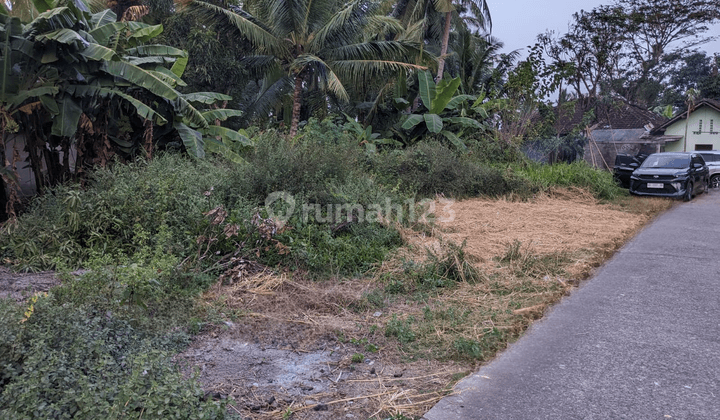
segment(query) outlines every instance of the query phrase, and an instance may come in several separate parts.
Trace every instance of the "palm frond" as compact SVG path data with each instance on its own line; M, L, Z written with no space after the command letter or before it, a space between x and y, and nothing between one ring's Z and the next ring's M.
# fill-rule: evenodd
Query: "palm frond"
M356 41L363 32L368 23L368 18L377 8L377 3L369 3L364 0L356 0L349 3L337 13L320 29L316 32L306 52L314 53L318 53L329 46L348 44Z
M378 42L368 42L345 45L325 52L327 57L334 61L338 60L359 59L394 59L398 61L408 56L408 49L406 45L400 42L394 41L380 41Z
M366 40L375 39L373 40L384 39L391 35L399 34L405 31L405 29L400 21L390 16L374 15L368 17L368 21L364 35L365 35Z
M320 58L310 54L304 54L297 58L293 64L296 68L300 69L308 67L312 67L315 71L314 74L317 79L320 86L321 90L328 91L335 95L339 99L344 102L349 102L349 97L345 88L340 80L327 63Z
M332 62L332 70L343 80L350 83L354 86L360 86L369 84L372 80L376 80L380 78L388 78L403 69L409 71L425 70L427 67L399 61L381 60L344 60Z
M278 78L268 79L263 81L259 91L251 101L247 103L245 118L250 120L256 117L265 117L270 115L274 111L275 107L281 100L285 96L291 93L293 88L293 82L289 76L284 75Z
M267 28L258 22L249 15L237 13L212 4L197 0L193 0L188 6L188 10L195 12L204 22L218 24L221 30L232 31L237 33L250 41L256 47L263 51L266 51L276 55L285 55L285 42L278 38Z

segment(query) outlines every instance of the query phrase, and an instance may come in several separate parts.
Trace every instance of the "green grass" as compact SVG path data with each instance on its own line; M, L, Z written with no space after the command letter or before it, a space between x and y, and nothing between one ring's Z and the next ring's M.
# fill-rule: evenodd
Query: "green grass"
M531 162L522 164L514 164L510 165L514 172L533 183L541 189L546 190L552 187L576 187L588 189L597 199L611 200L623 195L623 190L616 185L610 172L595 169L591 167L584 161L578 161L570 164L562 163L550 165Z
M513 150L478 141L471 150L488 156L459 153L435 142L422 142L410 148L368 155L357 141L332 123L310 121L292 143L271 130L258 135L255 148L244 155L248 164L238 165L215 159L195 160L170 153L94 171L83 185L68 183L36 198L22 216L0 229L0 256L23 271L89 269L82 277L65 276L64 284L32 305L0 300L0 418L120 418L223 418L224 403L207 400L196 382L181 375L170 356L188 343L189 336L223 317L198 309L197 299L228 266L229 257L245 258L279 271L293 271L315 278L365 277L402 243L400 234L392 225L354 220L346 225L336 220L322 222L302 217L302 211L296 211L283 227L271 219L264 205L267 195L281 190L293 195L299 207L356 204L366 207L391 201L403 205L423 197L530 196L535 192L555 186L579 186L605 200L619 195L610 175L581 164L547 166L520 163ZM525 252L518 242L499 261L513 277L510 281L478 271L460 245L445 242L442 252L429 253L424 263L406 261L397 272L381 275L381 284L354 307L359 312L383 308L405 299L425 308L414 316L393 315L384 325L372 326L369 337L349 341L358 347L352 361L362 363L365 354L377 353L379 340L396 340L411 356L470 361L484 360L516 337L527 319L512 310L547 301L564 290L556 283L542 283L543 276L559 276L566 261L562 255L538 256ZM489 297L488 305L477 307L461 300L442 300L468 286ZM516 162L500 169L491 156ZM504 306L497 304L503 299L512 299ZM272 210L282 210L279 201Z

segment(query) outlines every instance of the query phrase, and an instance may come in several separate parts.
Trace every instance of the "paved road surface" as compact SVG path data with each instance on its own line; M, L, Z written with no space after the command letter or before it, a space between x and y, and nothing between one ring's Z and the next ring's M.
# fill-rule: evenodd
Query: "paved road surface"
M720 191L715 190L688 203L680 203L644 229L589 280L549 312L543 320L536 322L523 337L475 374L460 382L456 387L460 394L443 399L424 416L425 420L474 419L686 419L720 419Z

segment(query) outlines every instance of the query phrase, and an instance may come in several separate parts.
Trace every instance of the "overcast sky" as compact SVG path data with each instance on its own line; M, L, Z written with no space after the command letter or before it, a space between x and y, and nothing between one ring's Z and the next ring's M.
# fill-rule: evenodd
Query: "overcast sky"
M504 42L505 46L502 52L509 52L516 49L523 49L523 56L526 56L527 46L534 44L538 34L550 29L558 33L565 33L572 18L572 14L581 10L589 10L603 4L611 4L612 0L491 0L487 0L493 24L492 35ZM710 55L720 52L720 40L699 47ZM720 35L720 24L711 28L709 35Z

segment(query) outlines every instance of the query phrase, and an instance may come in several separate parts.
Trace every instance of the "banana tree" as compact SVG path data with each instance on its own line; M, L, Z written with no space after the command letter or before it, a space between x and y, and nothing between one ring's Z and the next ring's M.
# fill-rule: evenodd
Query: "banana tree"
M182 94L177 89L185 84L181 78L188 59L186 51L162 45L150 44L151 40L162 32L162 26L135 22L120 22L110 9L92 14L81 0L61 0L46 2L38 0L35 5L38 14L28 22L9 16L0 7L0 110L3 145L13 131L23 135L29 162L39 193L47 186L78 175L88 168L109 162L113 156L128 158L140 154L151 155L154 148L175 143L182 145L192 156L203 157L207 151L220 153L233 160L241 160L236 151L250 143L245 135L221 126L221 121L240 115L240 111L211 109L214 102L229 100L228 96L211 92ZM3 169L0 173L5 186L11 184L16 162L1 156ZM5 188L5 197L12 197L13 188Z
M452 112L468 101L476 101L477 97L470 95L455 95L460 85L461 81L459 77L453 79L445 78L436 84L429 71L419 71L418 76L420 98L425 109L425 113L414 113L409 115L401 125L402 129L411 131L411 138L416 139L427 133L442 135L458 148L465 149L466 145L456 133L462 134L464 130L471 129L483 130L484 126L478 120Z

